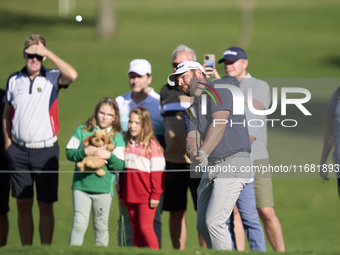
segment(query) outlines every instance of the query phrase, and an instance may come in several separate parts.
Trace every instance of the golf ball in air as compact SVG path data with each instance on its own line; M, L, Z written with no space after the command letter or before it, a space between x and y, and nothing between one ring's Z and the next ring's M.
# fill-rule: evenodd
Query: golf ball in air
M77 22L81 22L82 20L82 16L81 15L77 15L75 18L75 19Z

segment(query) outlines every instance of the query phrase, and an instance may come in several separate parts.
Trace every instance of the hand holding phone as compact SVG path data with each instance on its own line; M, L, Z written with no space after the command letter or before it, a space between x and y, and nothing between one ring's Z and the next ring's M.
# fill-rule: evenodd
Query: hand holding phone
M209 68L215 69L215 55L213 54L205 54L204 57L204 65L205 63L207 67L211 67Z
M205 54L204 57L204 62L203 67L204 67L207 78L210 78L211 76L215 76L215 55L213 54Z

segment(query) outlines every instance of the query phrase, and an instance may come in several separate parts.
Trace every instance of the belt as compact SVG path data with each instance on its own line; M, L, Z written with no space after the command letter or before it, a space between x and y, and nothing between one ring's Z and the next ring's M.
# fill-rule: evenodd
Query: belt
M211 161L209 161L209 165L216 165L233 158L238 157L249 157L249 153L247 152L238 152L234 154L225 158L220 159Z
M57 141L57 136L54 136L54 137L48 140L40 142L33 142L27 143L23 141L16 139L18 138L13 137L13 142L21 146L23 146L27 148L33 149L37 149L53 147L55 142Z

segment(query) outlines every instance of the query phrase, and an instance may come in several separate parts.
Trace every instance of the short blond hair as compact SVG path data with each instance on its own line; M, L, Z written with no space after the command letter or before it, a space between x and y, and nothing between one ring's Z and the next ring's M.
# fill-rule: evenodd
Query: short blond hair
M25 41L25 49L26 49L32 45L37 44L38 44L38 40L39 41L45 46L46 46L46 42L44 38L41 35L37 34L32 34L28 36Z

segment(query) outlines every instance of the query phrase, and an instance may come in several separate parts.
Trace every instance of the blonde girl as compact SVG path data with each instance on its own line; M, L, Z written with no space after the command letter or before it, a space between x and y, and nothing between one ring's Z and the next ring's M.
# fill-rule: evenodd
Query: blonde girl
M121 206L126 206L133 226L133 238L134 246L141 247L148 247L154 249L159 249L159 245L157 237L154 230L153 224L156 211L164 186L165 172L164 174L165 162L163 153L163 149L155 137L152 123L149 111L143 107L139 107L131 110L129 118L127 137L127 144L125 152L125 168L126 172L120 175L119 185L120 187L120 196Z
M75 164L75 170L72 187L73 193L73 207L74 211L73 224L70 236L70 245L82 245L85 233L88 226L91 207L93 216L93 225L95 232L95 245L107 246L109 242L108 219L113 193L113 183L115 178L115 174L109 171L116 170L124 170L124 157L125 143L120 126L119 117L119 110L114 99L107 97L100 100L95 107L93 114L85 123L78 126L74 132L66 148L66 155L69 161L78 162L88 155L93 155L99 158L105 159L107 163L103 168L106 173L103 177L100 177L93 172L80 172ZM115 146L115 150L111 153L105 149L105 146L98 148L91 145L85 148L82 142L85 138L91 135L98 130L104 130L109 136Z

